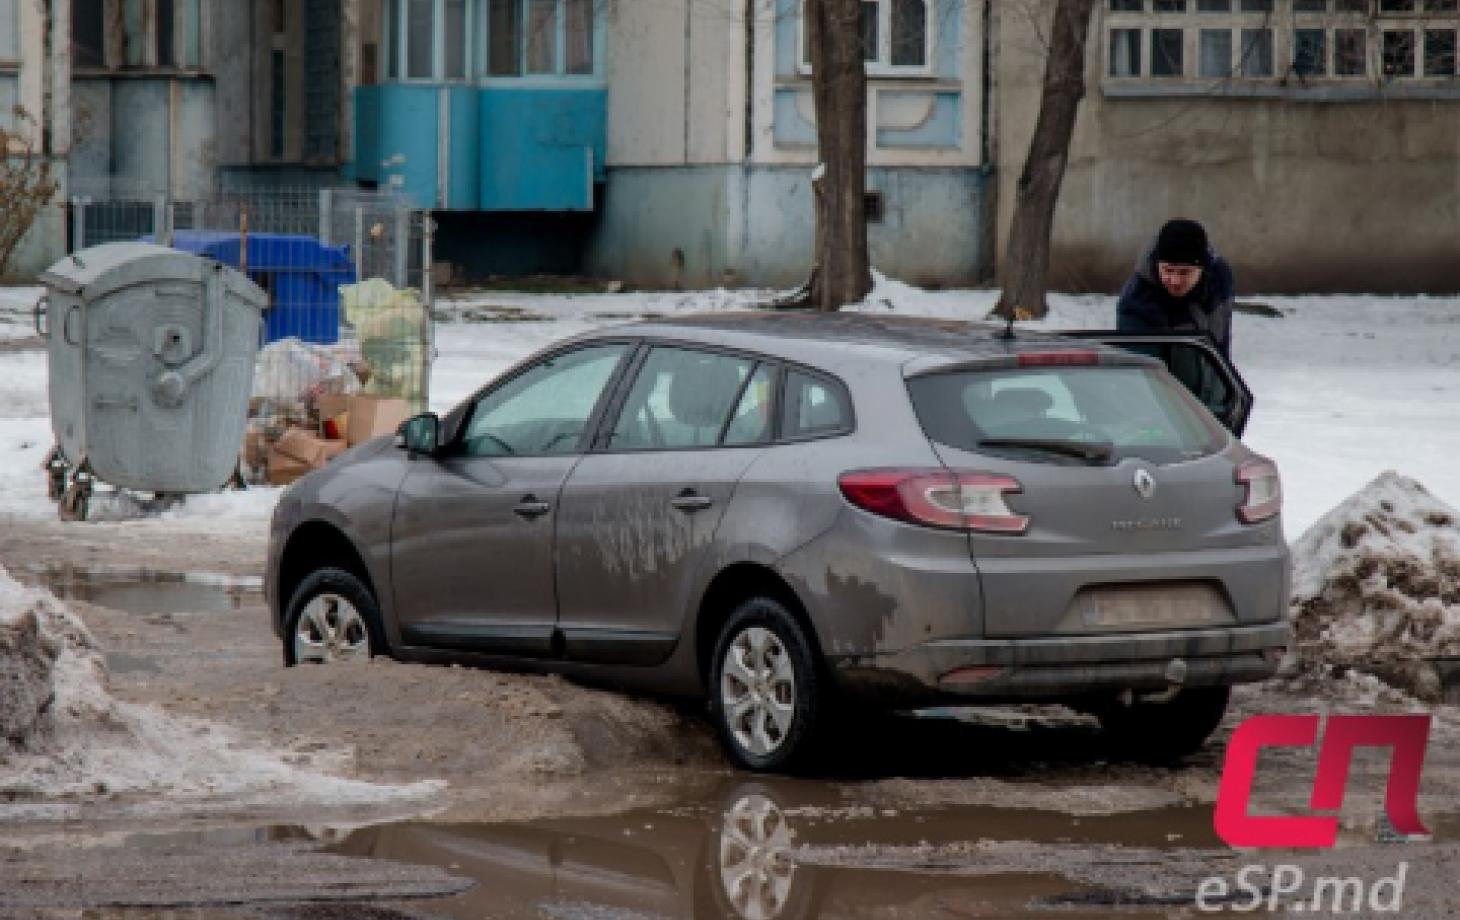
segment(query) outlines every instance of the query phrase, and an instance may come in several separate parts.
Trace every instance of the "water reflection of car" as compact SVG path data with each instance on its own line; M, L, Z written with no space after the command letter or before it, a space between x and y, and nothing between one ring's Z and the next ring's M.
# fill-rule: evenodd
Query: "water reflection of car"
M870 316L712 315L595 331L549 348L494 380L442 420L428 414L406 422L398 444L385 438L359 448L285 492L274 517L265 585L288 664L370 654L542 669L648 691L706 697L727 750L738 765L767 771L791 768L842 704L907 708L944 702L1053 700L1092 710L1121 742L1148 755L1173 758L1198 747L1219 722L1232 684L1271 676L1287 643L1287 565L1276 468L1233 437L1250 404L1231 369L1207 346L1142 339L1162 360L1092 341L1029 333L1011 339L976 324ZM1204 362L1223 387L1202 386L1206 408L1171 377L1164 363Z
M810 821L806 814L825 813L806 802L792 786L732 782L717 796L719 805L641 811L617 816L551 819L527 824L463 825L414 823L371 827L355 832L330 850L348 855L448 868L453 875L475 882L467 893L423 906L429 915L453 918L631 917L760 920L880 916L943 916L936 905L958 904L960 917L1006 917L1020 912L1029 898L1070 890L1071 884L1042 875L992 877L943 873L874 872L853 868L829 868L797 862L797 849L808 845L830 853L839 845L866 842L834 820Z

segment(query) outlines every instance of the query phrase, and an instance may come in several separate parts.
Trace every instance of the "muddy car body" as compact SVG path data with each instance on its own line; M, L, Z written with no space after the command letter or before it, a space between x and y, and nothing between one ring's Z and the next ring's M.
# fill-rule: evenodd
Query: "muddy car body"
M1064 700L1100 713L1109 725L1167 737L1165 754L1190 750L1217 724L1229 685L1270 676L1286 643L1287 551L1281 532L1276 471L1228 432L1153 358L1089 341L935 320L745 314L640 324L579 335L521 363L440 420L427 414L404 425L400 437L365 444L287 490L274 517L266 588L288 663L360 653L552 671L657 693L706 696L734 760L752 768L781 769L806 752L810 736L829 721L832 700L908 708L943 701Z

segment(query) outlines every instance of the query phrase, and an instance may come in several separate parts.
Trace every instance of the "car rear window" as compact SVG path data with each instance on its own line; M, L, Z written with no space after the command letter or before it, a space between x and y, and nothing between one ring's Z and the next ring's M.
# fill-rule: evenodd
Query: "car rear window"
M1209 454L1224 444L1225 434L1169 376L1153 368L1134 366L1093 366L945 372L914 378L908 384L914 407L925 432L933 441L957 448L1041 462L1075 463L1136 457L1159 463L1176 462ZM1054 447L1075 445L1074 452L1034 444L1016 445L1010 441L1051 442ZM1090 458L1077 455L1079 444L1095 445L1096 449ZM1108 445L1108 456L1096 456Z

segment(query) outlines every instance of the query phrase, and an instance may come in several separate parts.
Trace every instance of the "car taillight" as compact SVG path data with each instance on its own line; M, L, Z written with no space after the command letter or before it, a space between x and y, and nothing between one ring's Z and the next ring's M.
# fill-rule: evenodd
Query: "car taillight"
M1243 502L1237 509L1237 516L1244 524L1254 524L1270 519L1280 512L1282 499L1280 479L1277 467L1272 461L1259 458L1247 462L1238 467L1235 473L1236 482L1244 487L1245 492Z
M1051 367L1092 366L1098 364L1099 357L1097 352L1092 350L1061 350L1049 352L1034 352L1018 354L1017 365L1022 368L1033 367Z
M1022 534L1028 529L1030 517L1013 513L1004 500L1005 494L1022 492L1019 482L1011 477L985 473L922 469L878 469L844 472L838 480L841 493L854 505L869 512L909 523L961 530L1012 535Z

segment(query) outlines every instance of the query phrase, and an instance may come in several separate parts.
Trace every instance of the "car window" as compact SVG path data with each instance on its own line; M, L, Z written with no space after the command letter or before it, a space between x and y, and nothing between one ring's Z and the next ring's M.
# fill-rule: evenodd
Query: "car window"
M955 447L1050 462L1082 462L1078 458L1033 447L1003 446L992 448L982 441L1017 440L1110 444L1115 459L1131 455L1155 462L1173 462L1207 454L1221 444L1222 431L1207 418L1168 375L1153 368L1100 366L935 374L910 380L908 385L921 424L932 440Z
M463 437L464 450L470 456L540 455L574 453L606 385L629 346L619 342L582 348L553 356L525 370L481 398L475 406Z
M773 371L769 366L762 364L756 370L749 383L745 388L728 425L721 443L726 446L738 446L758 444L768 439L771 430L772 414Z
M639 371L610 436L609 448L617 450L681 449L716 445L746 380L756 363L751 359L672 347L657 347L652 350Z
M851 429L851 412L842 388L828 380L792 369L787 375L783 406L782 437L789 438L821 436L845 432Z
M1173 376L1215 416L1222 418L1232 411L1236 398L1236 393L1224 376L1216 358L1204 350L1193 345L1178 343L1124 343L1120 345L1131 351L1156 357L1164 363Z

